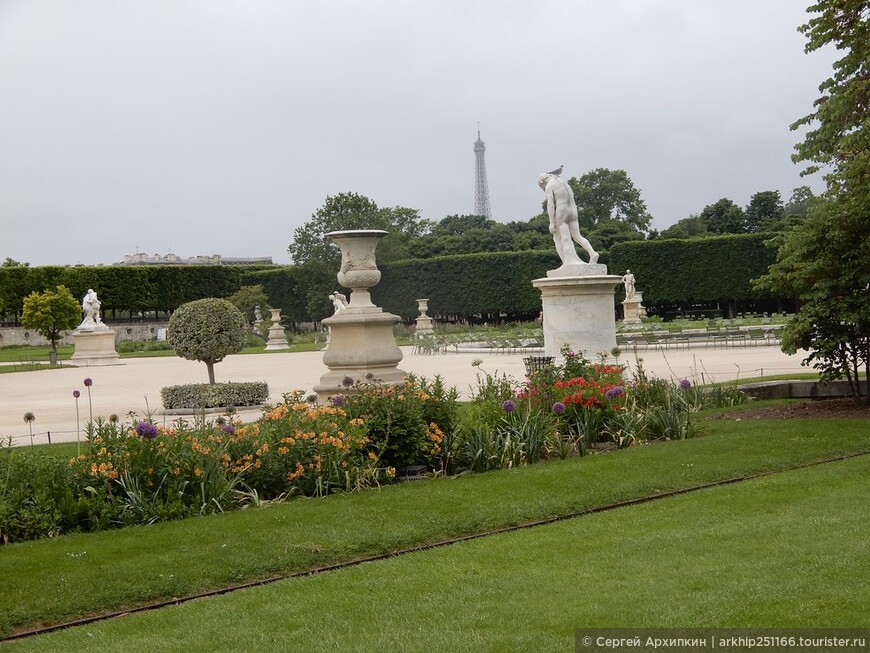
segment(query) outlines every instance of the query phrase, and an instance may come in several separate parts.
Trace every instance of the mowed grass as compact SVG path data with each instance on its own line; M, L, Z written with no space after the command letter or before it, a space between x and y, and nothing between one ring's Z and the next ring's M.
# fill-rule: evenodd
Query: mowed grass
M870 497L870 457L864 456L597 514L313 576L283 581L266 586L8 643L8 651L339 651L573 651L573 629L588 627L870 627L870 545L866 505Z
M846 453L870 450L870 431L865 420L808 421L709 422L709 436L686 441L663 443L619 452L541 464L507 471L404 484L373 490L312 500L297 500L263 509L250 509L215 516L93 534L82 534L0 547L0 633L191 594L236 583L304 570L327 564L434 542L447 538L523 523L705 483L789 467ZM602 551L597 542L589 541L588 550L593 558Z

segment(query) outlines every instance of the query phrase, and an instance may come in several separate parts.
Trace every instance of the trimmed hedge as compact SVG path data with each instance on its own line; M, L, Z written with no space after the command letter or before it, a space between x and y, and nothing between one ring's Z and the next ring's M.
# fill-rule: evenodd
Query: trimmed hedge
M254 382L238 383L228 382L211 384L192 384L168 386L161 389L161 396L163 405L165 410L189 409L193 410L211 408L258 406L265 403L269 396L268 384L264 382Z
M87 268L42 267L38 268L0 268L0 303L9 311L20 310L25 295L64 283L79 298L89 287L98 291L104 310L171 311L184 303L206 297L227 297L244 285L263 285L273 307L281 308L284 323L315 321L328 315L310 315L309 300L319 281L307 277L299 267L271 266L127 266ZM538 315L540 307L540 294L530 283L560 265L555 249L518 252L481 253L379 263L382 281L371 290L375 304L410 321L418 315L416 299L427 297L432 315L469 317L478 313L486 319L506 315L508 319ZM765 274L775 260L776 250L764 245L770 234L742 234L683 240L673 239L622 242L613 246L603 261L611 274L623 274L626 269L633 270L646 305L686 302L716 302L772 299L771 295L752 289L750 281ZM617 287L617 301L622 300L621 287Z
M750 281L765 274L776 259L776 250L765 245L771 234L742 234L682 240L670 239L618 243L611 248L607 262L610 274L623 274L626 269L631 269L647 305L664 302L691 302L769 299L774 295L754 290Z
M546 276L547 270L554 269L561 265L555 251L537 251L487 253L408 260L379 265L382 275L380 283L371 290L373 301L386 310L408 319L418 316L416 298L428 298L432 314L469 316L479 314L537 315L541 309L540 292L531 285L532 280Z
M23 298L33 291L42 292L47 288L63 284L79 299L90 287L97 291L104 311L170 311L187 302L208 297L227 297L239 289L243 275L274 266L241 266L167 265L154 266L62 267L58 266L6 268L0 267L0 303L6 311L21 311Z

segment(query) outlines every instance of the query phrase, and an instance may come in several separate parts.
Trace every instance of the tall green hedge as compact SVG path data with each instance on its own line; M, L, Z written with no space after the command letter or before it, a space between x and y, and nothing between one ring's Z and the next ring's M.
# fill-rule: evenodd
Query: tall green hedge
M79 298L90 288L96 289L105 310L170 311L183 303L206 297L228 297L242 285L263 285L272 305L280 308L288 322L318 321L327 315L309 315L308 294L313 281L306 279L301 269L293 266L116 266L108 267L68 267L0 268L0 304L8 311L19 311L26 294L63 284ZM523 316L536 315L541 305L540 294L530 283L560 265L555 250L536 251L485 253L379 263L382 281L372 289L374 303L409 320L418 316L416 298L429 298L430 314L449 316L493 315ZM631 268L646 305L686 302L728 302L770 298L752 288L749 281L766 273L777 252L765 246L766 234L723 236L689 240L655 240L618 243L610 249L606 263L611 274L620 274ZM616 300L622 300L619 287Z
M104 310L135 311L171 311L183 303L207 297L226 297L239 289L241 276L263 266L212 266L181 265L177 266L127 266L71 267L51 266L28 268L0 268L0 294L5 311L21 311L23 298L33 291L41 292L47 288L63 284L77 297L82 297L89 288L96 290Z
M281 266L273 268L257 270L253 269L245 270L241 277L241 285L261 285L269 298L271 306L282 309L282 318L286 323L302 322L311 320L307 312L306 297L306 287L304 281L301 277L299 268L292 266Z
M466 316L480 313L495 315L505 312L509 315L537 314L541 309L540 292L531 285L531 280L545 276L548 269L559 267L559 259L554 251L527 251L472 254L410 260L380 265L382 280L371 290L374 302L386 310L406 318L416 317L419 313L416 302L417 298L428 298L431 314Z
M610 274L622 274L630 268L637 281L637 288L643 292L644 303L723 301L769 298L768 294L761 293L751 287L750 281L767 273L768 268L775 260L777 250L769 248L764 244L770 235L758 234L744 234L684 240L670 239L618 243L611 248L607 261Z

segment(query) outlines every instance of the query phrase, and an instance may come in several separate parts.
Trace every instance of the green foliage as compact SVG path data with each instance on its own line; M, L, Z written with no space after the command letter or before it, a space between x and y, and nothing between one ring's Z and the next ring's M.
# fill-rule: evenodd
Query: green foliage
M242 312L249 324L253 325L256 321L256 310L260 310L261 317L268 318L269 308L270 310L269 299L262 285L243 285L239 290L226 298L231 303Z
M487 253L464 256L451 256L420 260L407 260L378 266L382 273L382 281L372 289L373 301L386 310L410 318L418 316L416 298L429 297L430 314L471 316L477 313L498 317L501 312L506 312L509 316L531 315L537 316L540 311L540 293L531 284L531 280L546 276L546 271L558 267L560 260L553 249L545 251Z
M309 280L303 268L299 266L278 266L268 269L251 269L243 272L241 276L241 283L247 285L260 286L268 297L270 307L282 309L281 319L283 323L291 323L312 320L308 311L306 297L306 287Z
M870 372L870 306L867 301L866 289L870 283L870 216L865 209L855 208L848 195L816 203L802 224L781 238L776 261L766 276L759 279L758 286L794 294L801 299L800 309L786 326L782 335L782 350L792 354L802 349L809 352L804 362L818 370L824 380L845 378L849 381L855 401L861 402L861 389L858 380L859 372Z
M809 127L803 142L796 145L793 160L810 163L804 174L812 173L824 167L829 171L826 181L837 188L844 187L863 194L866 202L870 172L870 124L867 119L868 93L870 86L870 12L866 0L820 0L808 8L808 13L817 14L798 29L809 39L804 50L809 53L831 45L845 54L833 64L834 74L820 85L821 97L814 102L815 110L792 125L793 130Z
M578 212L578 218L581 231L588 232L603 222L614 220L626 223L639 232L647 231L652 218L640 194L624 170L612 170L604 168L598 168L586 173L579 178L572 178L567 181L573 190Z
M612 273L628 269L641 281L645 303L650 304L661 302L741 300L771 296L770 292L753 288L751 281L767 272L769 265L775 261L775 253L765 246L766 234L744 234L685 240L658 239L649 241L616 244L610 252L607 263ZM782 296L790 296L785 291Z
M406 257L410 242L426 231L427 224L419 215L417 210L401 207L381 208L370 199L355 193L343 193L327 198L324 206L317 210L309 221L295 230L293 242L289 245L288 250L295 264L301 268L302 290L306 301L306 311L311 319L318 320L333 313L327 296L336 288L336 274L340 268L340 250L326 234L333 231L355 229L376 229L389 231L389 235L379 244L377 254L379 263Z
M243 314L231 303L225 299L207 298L183 304L173 314L169 322L168 341L178 355L186 359L204 362L208 367L209 383L215 383L214 364L223 360L227 355L239 352L245 345L246 326Z
M207 408L257 406L267 402L269 395L268 384L261 382L249 382L245 383L231 382L230 383L194 384L167 386L161 389L162 402L165 409L200 409Z
M705 207L700 214L700 219L709 233L724 234L739 234L747 232L746 216L743 210L730 199L722 198L715 203Z
M82 312L80 305L65 286L60 285L54 290L47 290L41 293L33 292L25 298L23 306L22 325L26 328L35 329L38 333L51 342L52 350L57 352L57 344L66 331L74 329L80 323Z
M73 494L77 484L69 464L63 460L43 454L8 450L4 455L0 455L0 544L60 535L74 525L79 515L78 501Z
M815 198L813 193L809 186L802 186L794 189L788 202L783 209L784 216L789 217L805 217L811 204Z
M481 216L467 215L453 215L433 224L430 231L408 243L407 258L429 258L452 255L461 255L487 252L549 249L553 247L553 242L548 230L548 221L545 215L542 221L539 215L527 222L516 221L505 224L496 222Z
M708 236L708 232L705 224L699 215L692 215L678 221L674 224L658 234L658 238L665 239L683 239Z
M832 44L846 54L834 64L834 75L821 84L822 96L814 103L815 111L794 123L792 129L809 127L803 142L795 146L794 161L809 163L806 174L825 168L826 192L820 200L811 203L805 219L780 239L776 263L759 283L759 287L792 293L801 299L800 309L783 333L783 349L792 353L800 349L811 351L804 362L818 369L825 379L846 378L850 383L855 401L862 402L858 374L870 372L870 305L867 301L867 290L870 286L870 125L867 119L867 99L870 92L870 8L865 0L821 0L807 9L816 15L799 29L808 37L807 53Z
M449 452L442 453L442 443L445 432L451 432L457 419L457 392L455 388L446 388L439 377L433 383L410 374L404 385L384 385L374 381L369 384L355 387L349 394L333 397L333 404L343 407L348 416L363 421L371 450L384 465L400 470L421 465L429 469L441 469L446 467L449 461Z
M745 226L747 232L768 231L781 220L784 214L784 206L779 191L770 190L755 193L751 198L750 202L745 211Z

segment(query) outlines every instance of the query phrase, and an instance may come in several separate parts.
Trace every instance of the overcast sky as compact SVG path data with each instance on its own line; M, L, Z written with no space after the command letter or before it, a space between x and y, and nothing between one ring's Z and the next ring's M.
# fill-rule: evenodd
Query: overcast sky
M497 221L527 220L539 212L542 198L536 175L564 163L565 179L599 167L626 170L647 204L659 230L726 196L744 207L756 191L779 190L786 201L794 187L807 183L819 193L821 180L802 178L789 156L800 135L788 130L791 122L810 112L820 83L830 75L834 52L804 54L805 38L795 30L807 17L802 0L393 0L0 0L0 262L7 257L32 264L111 264L131 253L267 257L284 264L293 233L332 195L348 191L364 194L381 206L408 206L430 219L473 212L476 126L485 142L490 200Z

